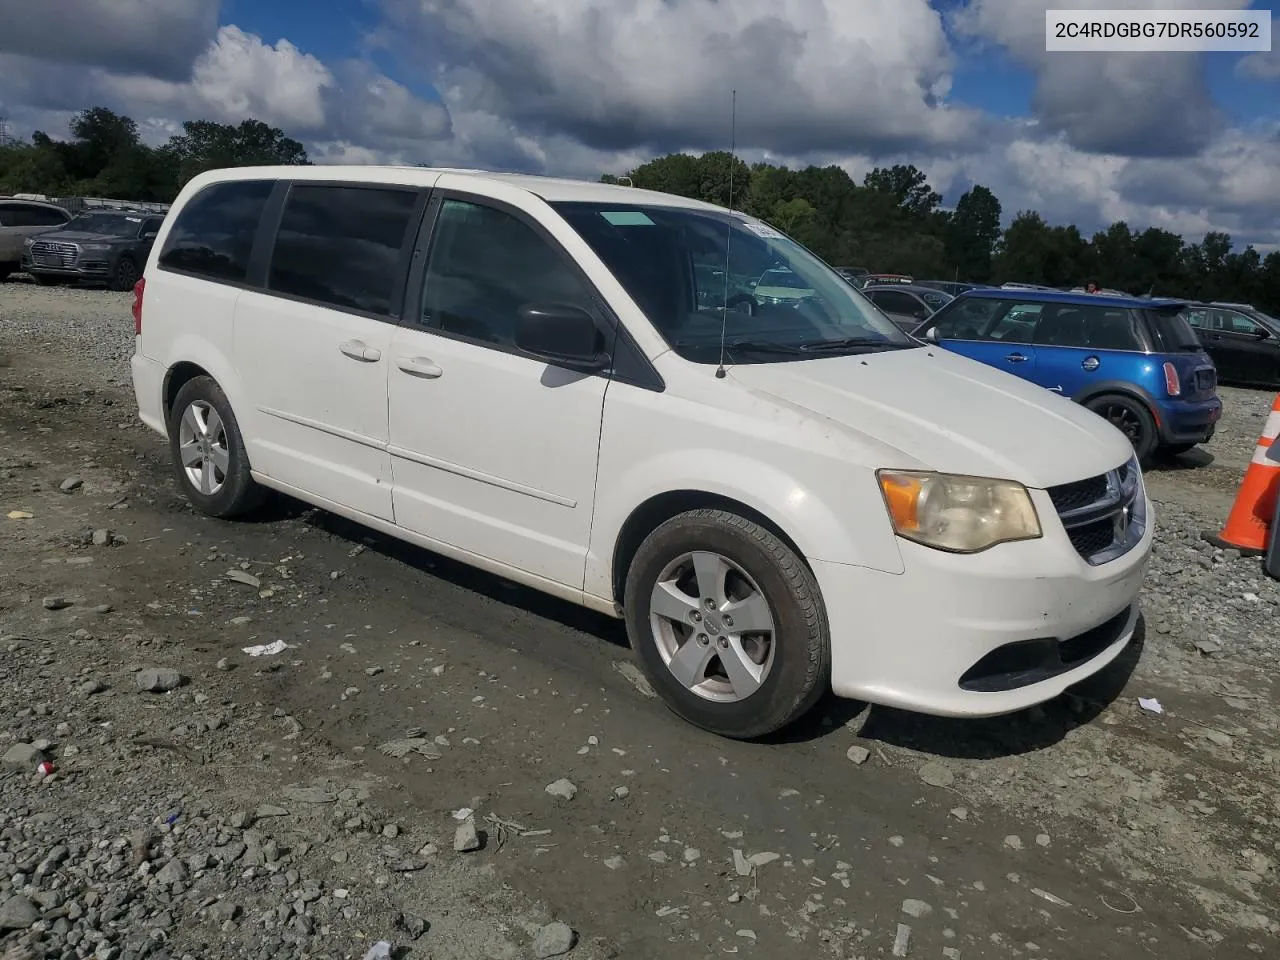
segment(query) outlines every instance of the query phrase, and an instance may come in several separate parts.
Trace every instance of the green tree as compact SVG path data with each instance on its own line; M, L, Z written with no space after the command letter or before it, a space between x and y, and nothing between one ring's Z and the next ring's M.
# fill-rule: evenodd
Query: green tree
M183 134L176 135L162 148L174 182L174 192L199 173L217 168L263 165L306 165L310 162L302 143L286 136L283 131L258 120L249 119L237 125L223 124L205 120L183 122Z
M922 216L932 213L941 204L942 196L929 186L927 176L913 165L895 165L890 168L875 168L864 177L864 186L895 198L899 207L911 214Z
M945 252L949 264L960 277L969 282L986 282L991 278L994 252L1000 237L1001 204L992 191L985 186L974 184L959 200L944 229Z

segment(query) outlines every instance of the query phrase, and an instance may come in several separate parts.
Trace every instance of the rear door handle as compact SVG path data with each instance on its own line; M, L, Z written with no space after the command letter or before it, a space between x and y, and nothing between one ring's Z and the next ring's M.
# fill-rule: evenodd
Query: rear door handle
M350 340L339 344L339 350L345 355L352 359L363 362L377 362L381 357L381 353L378 349L369 347L360 340Z
M1009 362L1014 363L1027 361L1028 357L1020 353L1011 353L1004 358Z
M443 372L441 367L426 357L403 357L398 360L399 369L410 375L427 379L439 378Z

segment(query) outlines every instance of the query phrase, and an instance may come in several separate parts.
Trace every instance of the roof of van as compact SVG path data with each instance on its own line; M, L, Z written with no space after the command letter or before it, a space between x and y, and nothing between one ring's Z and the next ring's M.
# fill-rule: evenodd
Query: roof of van
M1056 290L989 288L975 288L961 293L956 300L987 299L1014 300L1030 303L1053 303L1085 306L1096 305L1124 308L1168 308L1187 305L1187 301L1176 298L1148 298L1125 295L1114 295L1062 292Z
M438 168L390 165L311 165L307 166L271 166L224 168L209 172L215 180L255 179L336 180L429 185L441 174L461 179L451 185L464 188L466 180L501 183L527 191L549 202L587 202L635 205L657 205L721 211L725 208L697 200L666 193L593 181L461 168Z

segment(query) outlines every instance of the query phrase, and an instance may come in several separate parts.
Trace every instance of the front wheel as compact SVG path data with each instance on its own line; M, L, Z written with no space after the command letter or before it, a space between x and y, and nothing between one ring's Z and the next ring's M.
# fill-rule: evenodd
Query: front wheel
M643 671L670 708L682 718L713 733L736 739L757 738L782 729L809 712L830 682L830 642L826 614L813 573L788 545L762 525L723 510L701 509L684 513L660 525L644 540L629 569L623 598L628 635Z
M136 262L130 256L122 256L118 262L112 277L111 288L116 291L132 291L140 275Z
M253 480L236 418L219 384L209 376L198 376L185 383L178 392L169 415L169 433L171 457L182 489L194 506L207 515L225 519L249 513L261 505L267 492Z
M1149 460L1159 440L1154 418L1143 403L1131 397L1118 394L1110 394L1091 399L1085 404L1087 408L1101 416L1122 432L1129 439L1139 463L1145 463Z

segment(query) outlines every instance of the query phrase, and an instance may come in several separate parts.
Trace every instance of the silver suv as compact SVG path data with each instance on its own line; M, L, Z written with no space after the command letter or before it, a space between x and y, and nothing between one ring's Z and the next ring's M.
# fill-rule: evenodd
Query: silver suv
M24 241L29 237L63 227L71 218L70 212L56 205L41 201L0 197L0 283L19 269L24 249Z

